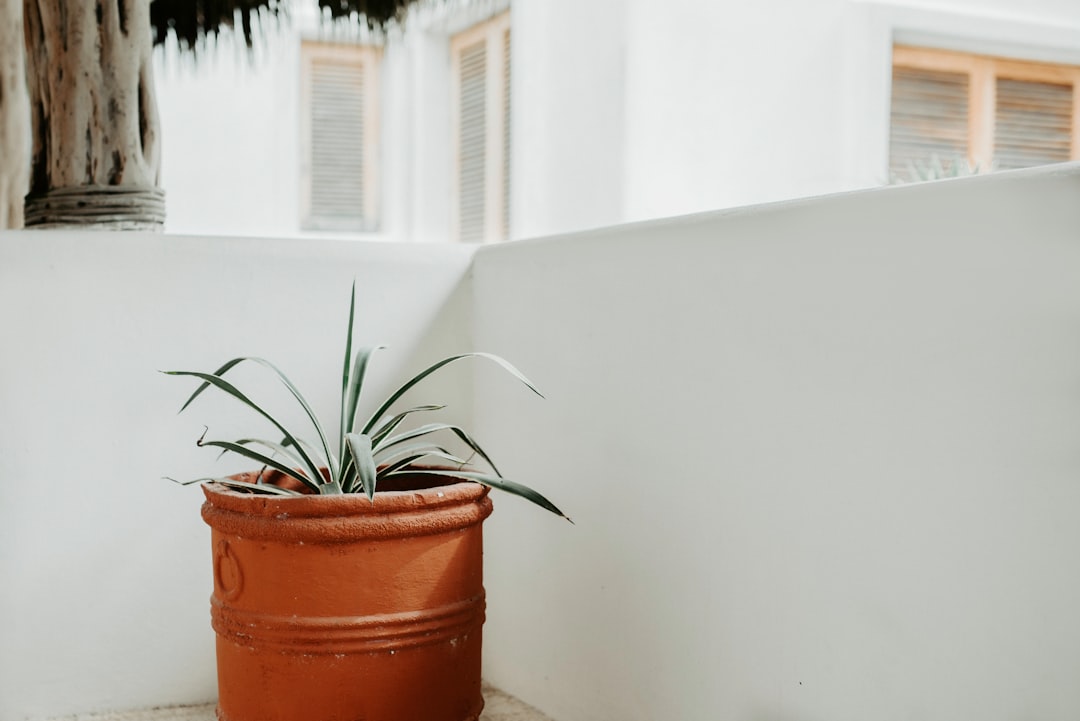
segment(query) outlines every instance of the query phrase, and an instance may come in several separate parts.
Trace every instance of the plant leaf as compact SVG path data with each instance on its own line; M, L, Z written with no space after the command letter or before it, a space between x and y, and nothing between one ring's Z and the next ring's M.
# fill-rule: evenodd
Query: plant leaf
M352 363L352 346L354 327L356 292L356 282L355 277L352 283L347 332L342 374L341 408L340 413L339 439L340 443L339 450L341 463L340 476L344 473L346 451L345 446L345 435L351 422L348 410L348 392L350 380L350 370Z
M408 471L410 473L456 478L472 481L519 496L571 522L572 520L540 493L522 484L506 479L469 471L462 471L435 469L417 469ZM390 475L401 475L406 472L399 471Z
M374 450L377 454L395 445L436 432L444 430L452 431L456 435L489 465L498 477L502 475L491 459L478 443L465 431L456 425L443 423L433 423L418 427L387 439Z
M393 475L401 469L424 458L438 458L449 461L460 465L464 465L465 461L450 454L437 450L428 450L428 451L409 454L400 457L380 468L378 474L380 478ZM419 469L412 469L419 473L423 472Z
M429 375L446 365L461 359L473 357L484 358L496 363L524 384L538 396L544 397L539 391L524 375L506 360L496 355L482 352L473 352L448 357L434 364L418 374L404 384L387 399L370 418L363 428L363 433L369 433L374 426L399 398Z
M313 447L311 443L302 438L296 438L292 440L296 441L306 449L316 454L318 453L318 450ZM333 469L339 465L337 456L332 454L328 460L329 461L327 468ZM294 445L290 439L284 438L281 442L282 446L287 449Z
M392 432L410 415L417 412L437 411L445 408L445 405L420 405L397 414L385 423L380 426L378 430L371 434L373 446L378 447L381 441Z
M218 376L195 371L163 371L169 375L198 377L239 400L271 422L283 435L286 441L296 447L313 479L322 479L318 465L313 461L304 448L288 430L271 415L251 400L227 381Z
M284 445L263 439L247 438L234 441L237 444L246 446L254 444L259 445L274 453L282 455L291 462L300 466L304 465L301 458L296 454L291 451ZM224 454L230 452L230 449L224 449L219 456Z
M211 385L209 382L203 381L185 402L177 413L182 413L191 403ZM227 362L214 371L213 375L221 377L226 372L241 362L244 358L236 358ZM163 371L163 373L169 374L173 374L176 372Z
M268 484L257 484L244 481L240 481L226 477L208 477L190 480L191 481L179 481L170 477L164 477L164 479L183 485L191 485L195 483L209 482L213 482L232 487L236 487L244 489L252 489L264 493L274 495L293 496L304 495L296 491Z
M377 477L376 467L372 452L371 438L365 434L353 433L348 433L345 437L355 465L356 471L362 488L370 500L373 500Z
M385 453L386 449L374 453L378 464L386 464L392 462L403 455L407 455L411 453L425 453L429 451L434 451L449 454L449 450L437 444L429 443L423 443L419 444L412 444L403 448L397 449L388 455L379 457L381 453ZM465 463L464 459L455 459L455 462Z
M199 478L183 481L167 476L163 476L162 478L182 486L192 485L197 483L221 480L213 477L207 477Z
M456 435L489 465L494 472L496 476L501 477L502 475L489 456L469 434L461 428L453 425L450 429Z
M224 479L216 479L217 482L227 486L251 490L272 495L289 496L299 496L304 495L297 491L268 484L257 484L226 478Z
M199 439L198 445L222 448L259 462L295 479L320 494L321 490L319 482L315 481L296 470L271 457L234 442L226 441L207 441ZM321 475L317 478L321 480Z
M346 455L346 460L339 480L341 484L344 493L348 494L356 492L356 482L357 480L356 467L351 455L347 450ZM347 449L347 440L346 442L346 451Z
M363 347L357 351L352 371L349 377L349 383L343 391L343 400L346 405L346 412L343 418L342 434L352 433L355 419L355 415L362 389L368 363L372 355L377 351L387 347L382 345Z
M308 402L298 389L278 367L266 359L259 357L244 356L232 359L216 370L212 375L219 378L234 367L245 361L253 362L263 366L274 373L301 406L312 423L320 441L327 466L332 468L331 459L333 458L325 432L317 416ZM212 384L205 380L182 406L180 413L200 394Z
M443 423L430 423L405 431L400 434L385 439L374 451L376 453L382 452L389 448L407 441L442 430L448 430L453 427L451 424Z

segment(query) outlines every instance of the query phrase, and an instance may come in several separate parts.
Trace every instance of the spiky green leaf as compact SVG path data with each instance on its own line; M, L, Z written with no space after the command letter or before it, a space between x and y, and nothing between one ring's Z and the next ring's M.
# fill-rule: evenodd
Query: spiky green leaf
M496 363L539 396L543 397L539 390L516 368L506 360L496 355L482 352L473 352L448 357L436 363L419 373L396 390L373 414L363 428L363 433L369 433L372 429L398 400L413 387L430 375L441 368L458 360L471 357L484 358Z
M442 452L438 450L429 450L427 451L408 454L401 456L394 460L380 467L378 474L380 478L395 475L397 471L410 466L422 460L431 458L449 462L461 466L465 465L465 461L451 454Z
M304 495L297 491L267 484L260 484L241 481L228 477L207 477L189 480L190 481L179 481L170 477L162 477L165 479L184 486L200 483L212 482L228 486L251 490L255 490L259 492L273 495L292 496Z
M254 410L272 423L282 434L287 442L295 446L312 478L321 478L319 467L311 458L305 449L297 440L295 436L270 414L227 381L218 376L195 371L163 371L168 375L196 377L216 387Z
M477 442L466 432L458 426L445 423L434 423L424 425L385 439L374 451L379 453L407 441L441 431L451 431L461 439L473 452L481 457L490 466L497 476L502 475L489 456Z
M413 407L397 414L384 423L376 430L371 434L373 446L377 448L382 440L395 430L405 420L413 413L435 411L444 409L446 405L434 405L430 404Z
M470 471L466 471L435 469L418 469L406 471L410 474L415 473L422 475L427 475L462 479L472 481L519 496L551 512L572 522L570 518L567 516L543 495L527 486L507 479ZM391 475L400 475L406 473L404 470Z
M304 495L297 491L268 484L255 484L228 478L222 479L214 479L216 482L226 486L263 493L271 495L288 496L299 496Z
M377 351L386 348L382 345L361 348L357 351L348 385L345 389L346 411L342 428L344 433L352 432L355 421L355 414L363 388L363 384L368 364L372 355Z
M248 446L253 445L258 445L274 453L282 456L295 465L302 466L303 462L301 458L284 445L263 439L249 438L245 438L234 441L236 444ZM229 452L229 449L224 449L219 456Z
M311 422L322 446L323 458L328 467L332 467L331 463L332 455L326 434L316 414L306 399L299 390L279 368L271 362L261 357L245 356L232 359L216 370L212 375L220 378L227 372L241 363L246 361L258 364L273 372L303 409ZM199 395L210 386L210 382L204 381L188 399L182 407L180 413Z
M449 450L439 445L431 443L418 443L399 448L394 448L392 453L389 448L377 451L373 454L376 458L376 462L380 465L390 463L400 457L414 453L425 453L431 451L449 454ZM461 459L455 459L455 462L466 463Z
M272 468L302 483L316 492L320 492L321 476L314 476L315 480L269 456L237 443L228 441L200 440L197 445L221 448L256 461Z
M365 434L349 433L345 436L361 487L368 497L373 500L377 478L377 473L372 451L371 438Z

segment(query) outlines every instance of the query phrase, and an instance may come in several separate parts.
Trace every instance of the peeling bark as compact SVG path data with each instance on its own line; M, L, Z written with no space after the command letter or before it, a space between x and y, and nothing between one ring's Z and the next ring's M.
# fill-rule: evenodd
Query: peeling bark
M29 187L30 147L30 112L25 80L24 54L22 32L22 0L0 0L0 229L23 227L23 199Z
M33 136L30 188L25 210L27 227L71 226L160 230L164 220L164 195L159 186L160 166L159 121L153 87L149 9L150 0L24 0L24 27Z

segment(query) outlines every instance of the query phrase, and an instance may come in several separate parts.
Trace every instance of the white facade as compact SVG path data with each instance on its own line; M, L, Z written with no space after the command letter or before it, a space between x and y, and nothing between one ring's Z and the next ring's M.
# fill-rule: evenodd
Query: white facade
M658 13L655 4L630 0L512 0L511 237L517 238L877 185L887 180L890 54L893 41L1080 65L1080 5L1070 0L899 0L889 3L854 0L760 0L751 4L674 0ZM157 80L165 133L164 174L170 232L286 236L300 235L300 42L330 34L302 7L248 57L227 42L198 61L159 55ZM395 33L386 43L381 70L378 172L380 197L379 230L367 236L403 241L444 241L451 238L453 161L450 103L450 35L508 6L506 0L462 0L416 14L403 37Z

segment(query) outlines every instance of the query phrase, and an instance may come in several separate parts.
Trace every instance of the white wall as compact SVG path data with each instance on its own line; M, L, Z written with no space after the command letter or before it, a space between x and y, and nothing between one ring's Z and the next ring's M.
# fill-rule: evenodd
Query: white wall
M299 230L299 45L296 35L280 27L258 41L250 54L228 34L216 47L210 47L196 57L178 54L174 47L155 51L155 80L163 134L162 185L166 193L167 211L166 229L171 233L264 236L296 235Z
M356 277L358 298L357 343L390 345L371 365L375 396L395 380L449 354L471 349L468 288L464 283L472 251L463 247L185 237L106 233L0 232L0 323L5 340L0 359L0 640L0 720L37 721L72 713L196 702L215 698L213 634L207 622L211 582L207 531L199 515L201 491L160 480L165 474L183 479L247 469L244 459L214 461L215 453L194 445L206 424L212 436L230 438L229 430L266 430L235 401L205 397L179 416L175 414L195 384L158 374L159 369L211 370L235 355L261 355L274 361L303 390L323 418L336 419L350 284ZM428 387L427 402L451 403L451 417L464 421L471 411L471 379L467 368L449 368ZM292 408L277 386L260 383L258 372L236 376L275 408Z
M511 5L512 41L512 81L511 238L521 238L613 224L623 219L626 130L628 124L626 60L627 3L622 0L592 0L583 3L570 0L513 0Z
M627 161L625 220L636 220L832 191L844 187L842 106L844 95L844 1L769 0L738 5L679 0L658 13L652 3L634 3L628 44Z
M0 234L0 324L8 341L0 360L0 719L38 721L68 713L207 700L214 692L206 532L198 516L199 492L159 480L243 468L192 448L205 423L224 436L248 417L225 399L208 399L174 417L191 384L155 373L162 368L212 368L227 357L247 353L272 357L332 417L348 282L358 277L363 338L391 343L377 385L446 353L473 348L505 354L547 392L542 402L499 373L459 368L429 389L473 424L508 475L543 490L578 521L572 527L514 498L500 497L488 528L486 676L559 719L878 718L1074 719L1080 711L1080 592L1072 551L1080 541L1080 369L1079 206L1080 165L730 211L491 247L444 246L32 232Z
M586 721L753 719L1009 720L1024 718L1069 721L1080 716L1080 588L1075 559L1080 540L1080 285L1080 164L913 186L723 212L486 248L475 257L474 284L476 342L513 358L548 395L538 404L487 377L477 380L477 429L499 453L504 472L544 491L577 521L573 527L517 501L499 501L487 529L486 673L492 682L559 719Z

